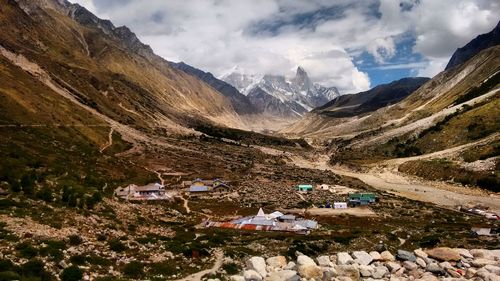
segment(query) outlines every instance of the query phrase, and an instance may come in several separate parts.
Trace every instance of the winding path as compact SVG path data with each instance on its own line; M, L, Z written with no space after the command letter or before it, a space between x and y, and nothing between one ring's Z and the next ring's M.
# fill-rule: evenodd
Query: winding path
M215 274L220 267L222 266L224 255L222 250L218 249L216 250L215 251L215 262L212 268L201 271L188 276L182 279L178 279L177 281L201 281L201 278L206 275L211 274Z
M114 129L112 126L108 135L108 142L105 146L100 149L100 153L104 153L102 152L113 144L113 140L112 136L114 131Z

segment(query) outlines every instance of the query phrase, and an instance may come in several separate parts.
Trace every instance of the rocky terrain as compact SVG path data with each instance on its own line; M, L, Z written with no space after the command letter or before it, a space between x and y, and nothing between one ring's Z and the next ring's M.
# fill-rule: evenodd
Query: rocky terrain
M491 250L475 249L469 250L461 248L435 248L426 250L418 249L411 251L399 250L394 253L387 251L369 251L339 252L334 254L320 256L313 258L296 251L296 260L287 261L285 256L276 256L265 259L258 255L247 260L243 274L230 276L230 280L237 281L255 281L266 280L270 281L327 280L457 280L482 280L495 281L500 279L500 250ZM378 246L383 248L383 244Z

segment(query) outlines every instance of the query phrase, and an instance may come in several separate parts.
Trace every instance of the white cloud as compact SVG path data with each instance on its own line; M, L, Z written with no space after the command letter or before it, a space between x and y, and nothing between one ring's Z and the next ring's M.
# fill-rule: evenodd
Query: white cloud
M426 77L432 77L434 76L443 70L446 66L449 60L450 59L436 58L435 59L428 61L425 66L417 69L417 76Z
M371 54L379 64L384 65L387 60L398 56L397 49L398 40L406 34L413 34L416 39L413 51L422 54L423 59L415 70L420 74L435 74L444 68L443 61L447 60L456 48L462 46L478 34L489 31L496 23L500 9L496 1L480 0L393 0L339 1L321 0L302 1L280 0L188 0L180 1L148 0L147 4L138 0L74 0L99 15L111 19L116 25L128 25L144 43L150 44L156 53L171 61L182 61L220 76L236 65L247 73L260 74L266 73L291 75L298 65L304 66L314 81L330 86L336 86L344 92L364 91L371 86L368 75L360 71L352 61L363 52ZM338 7L332 9L332 3Z

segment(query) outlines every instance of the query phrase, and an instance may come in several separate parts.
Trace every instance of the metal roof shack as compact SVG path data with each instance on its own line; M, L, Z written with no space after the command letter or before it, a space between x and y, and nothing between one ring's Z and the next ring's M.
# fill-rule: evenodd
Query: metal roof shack
M191 187L190 185L189 192L207 192L208 190L208 186L202 186L192 185Z
M209 221L205 222L205 227L211 227L226 228L250 230L273 231L293 232L300 234L308 234L312 229L316 229L318 225L316 221L302 219L297 221L295 215L285 215L282 213L277 211L270 214L265 214L261 207L256 216L243 217L232 221L224 222L211 222Z

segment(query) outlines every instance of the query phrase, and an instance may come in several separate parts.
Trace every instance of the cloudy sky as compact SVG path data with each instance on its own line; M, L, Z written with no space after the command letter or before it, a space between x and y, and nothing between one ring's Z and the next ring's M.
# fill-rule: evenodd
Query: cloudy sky
M125 25L131 28L143 42L150 45L156 53L171 61L182 61L218 76L223 75L235 67L249 74L280 74L291 76L299 65L304 67L314 81L329 86L336 86L344 93L356 92L403 77L412 76L433 76L443 69L456 48L461 47L479 34L487 32L494 28L500 18L500 2L493 0L362 0L181 0L70 0L85 7L100 17L112 20L116 26Z

